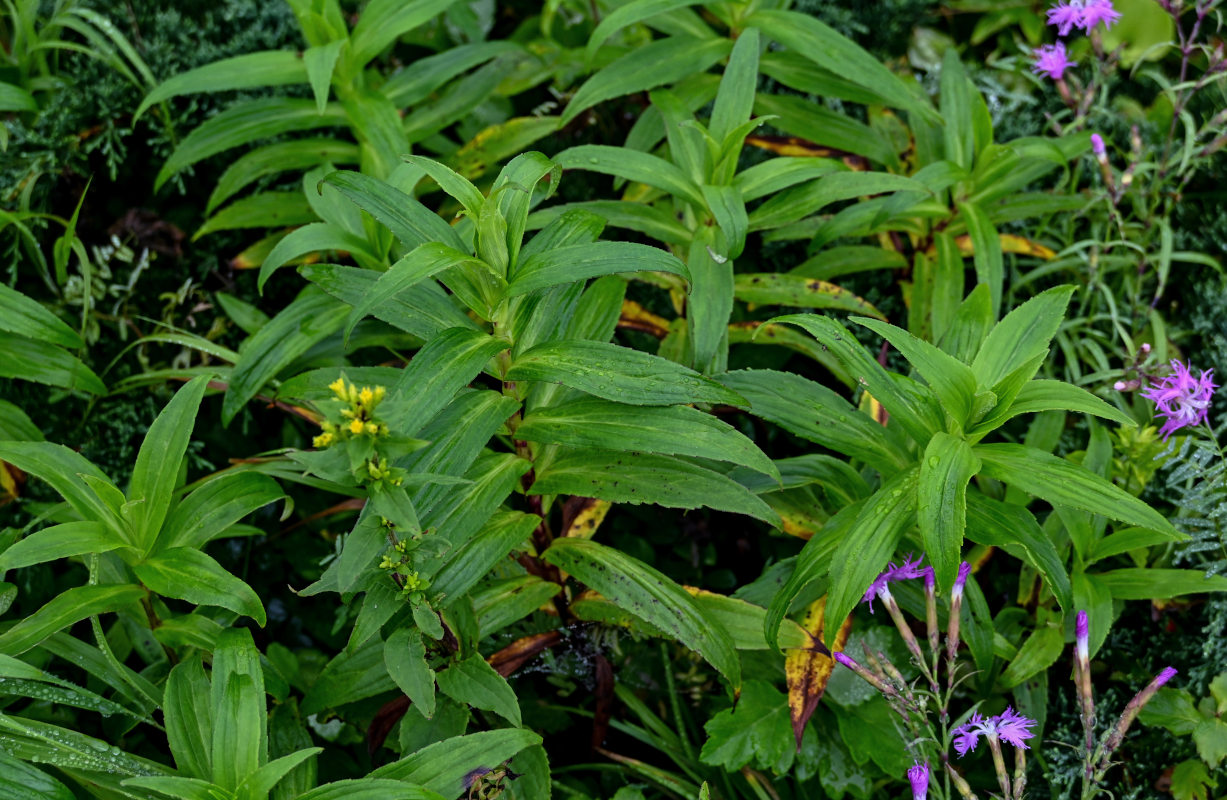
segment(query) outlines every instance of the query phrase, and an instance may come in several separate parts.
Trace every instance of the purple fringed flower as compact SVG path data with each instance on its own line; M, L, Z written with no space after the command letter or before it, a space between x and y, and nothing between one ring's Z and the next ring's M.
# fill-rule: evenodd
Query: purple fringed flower
M1081 18L1078 24L1088 35L1094 26L1102 22L1105 28L1109 28L1121 18L1121 14L1115 10L1111 0L1085 0L1081 13Z
M964 590L964 587L971 571L971 565L964 561L960 565L955 582L952 588L952 595L961 598Z
M924 557L912 561L910 553L904 560L903 565L897 566L893 561L888 565L888 569L881 573L868 588L863 597L862 602L868 602L871 614L873 612L873 601L875 597L885 600L890 594L888 584L893 581L916 578L925 574L925 570L918 567Z
M1147 388L1141 394L1155 403L1157 413L1166 419L1160 431L1165 441L1175 431L1181 428L1199 425L1206 420L1212 395L1217 386L1212 381L1213 370L1206 370L1195 380L1186 366L1177 360L1172 360L1171 364L1174 374L1162 378L1158 383Z
M1060 42L1053 45L1044 45L1032 52L1036 59L1031 71L1037 74L1044 74L1053 80L1062 80L1065 70L1077 63L1068 59L1064 43Z
M1061 2L1047 11L1047 24L1057 27L1059 36L1068 36L1075 26L1088 34L1101 21L1108 29L1120 19L1121 14L1115 10L1111 0L1070 0L1066 2Z
M953 731L955 748L960 757L975 749L981 736L997 737L1020 749L1030 749L1024 742L1035 735L1029 729L1037 722L1015 712L1009 706L1004 713L985 719L979 712L975 712L967 723L958 727Z
M929 766L927 761L923 763L916 763L913 767L908 769L907 774L913 793L913 800L926 800L931 775Z
M1059 3L1047 11L1047 23L1057 27L1059 36L1068 36L1074 27L1081 27L1082 15L1083 10L1081 0L1075 0L1067 3Z

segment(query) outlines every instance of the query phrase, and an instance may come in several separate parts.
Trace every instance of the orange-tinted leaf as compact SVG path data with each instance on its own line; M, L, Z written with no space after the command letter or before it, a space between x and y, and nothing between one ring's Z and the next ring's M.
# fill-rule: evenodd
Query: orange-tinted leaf
M591 539L602 522L612 505L609 501L592 498L578 497L574 496L568 499L564 507L563 518L564 537Z
M631 300L624 300L619 321L618 327L645 332L659 339L663 339L669 333L670 325L668 320L644 309L641 305Z
M806 724L815 711L830 678L834 664L833 658L825 652L823 644L826 596L809 605L801 624L812 639L812 648L791 650L787 652L785 665L789 707L798 750L800 749L802 736ZM850 632L851 619L850 615L842 624L833 643L835 653L842 650Z
M999 233L1000 244L1003 252L1032 256L1047 260L1053 259L1056 254L1051 248L1018 235ZM967 257L974 255L974 248L970 236L964 235L957 237L955 241L961 255ZM928 251L930 255L935 254L935 247L930 247Z
M546 649L562 642L563 638L561 631L554 630L527 636L519 639L490 656L487 661L501 677L508 677L523 665L534 658Z
M864 157L833 148L819 145L799 137L767 136L746 136L745 143L782 156L807 157L838 158L852 170L864 171L869 169L868 161Z

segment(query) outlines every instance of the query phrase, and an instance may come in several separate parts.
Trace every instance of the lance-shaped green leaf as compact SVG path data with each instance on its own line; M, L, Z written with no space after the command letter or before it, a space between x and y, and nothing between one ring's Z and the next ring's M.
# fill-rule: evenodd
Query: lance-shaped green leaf
M508 296L515 296L554 286L606 275L636 272L664 272L679 275L689 281L691 276L684 263L667 251L646 245L626 242L607 242L603 241L552 248L525 258L516 270L507 290Z
M867 589L887 564L904 533L913 525L916 518L918 469L913 467L889 479L866 502L832 557L826 614L830 624L824 626L824 643L830 646L844 620L862 599Z
M490 271L490 267L481 260L447 245L434 242L428 242L417 247L395 263L382 274L351 313L345 327L344 335L347 339L358 322L378 307L424 280L452 268L463 270Z
M1070 614L1074 607L1071 581L1061 557L1052 541L1027 509L1013 504L991 499L974 490L967 495L967 520L966 537L975 543L999 548L1028 564L1042 575L1063 610Z
M585 51L586 61L590 63L598 50L608 39L620 30L636 23L648 21L655 17L679 9L701 4L702 0L634 0L616 8L602 18L592 33Z
M89 782L93 785L107 785L108 797L121 796L117 793L120 779L125 776L149 776L168 773L169 769L161 764L131 755L112 746L105 741L70 729L24 717L0 714L0 734L5 737L5 746L35 761L60 768L70 775L92 774Z
M1191 594L1227 591L1227 576L1217 575L1207 575L1201 569L1165 569L1149 568L1126 568L1095 574L1095 578L1110 591L1113 598L1123 600L1164 599Z
M456 701L484 710L492 711L518 727L522 724L520 709L516 694L504 678L500 675L479 655L474 655L453 664L435 675L439 690Z
M124 542L114 531L110 530L101 522L93 520L82 520L54 525L28 535L10 546L0 554L0 572L85 554L109 552L123 546Z
M135 121L152 105L179 95L238 90L307 82L307 71L300 53L284 50L273 50L241 55L216 61L171 77L154 88L141 103L134 115Z
M22 88L6 82L0 82L0 111L14 111L18 112L37 111L38 107L37 103L31 94Z
M842 325L830 318L806 314L777 317L770 322L795 324L809 332L822 345L835 354L848 370L887 410L917 443L925 444L933 432L917 399L904 392L900 385L857 341Z
M771 159L746 168L734 177L732 185L739 189L744 200L748 202L768 196L800 183L809 182L838 171L846 171L847 167L840 161L828 158L783 156Z
M353 171L337 171L328 175L323 181L333 186L386 227L408 250L429 242L439 242L461 252L467 249L457 232L440 217L411 196L376 178Z
M140 587L131 585L88 585L68 589L0 635L0 654L16 656L36 646L56 632L90 616L112 611L136 602L145 596Z
M559 205L533 211L528 220L529 229L541 228L568 212L587 211L600 216L609 226L637 231L661 242L673 244L680 244L690 241L692 234L672 215L662 209L634 202L611 200L596 200Z
M430 719L435 715L435 672L427 665L425 649L420 632L416 628L402 627L394 631L384 643L384 660L391 677L425 718Z
M758 64L761 47L759 31L752 27L742 29L735 43L726 68L713 106L710 123L710 133L715 142L723 146L736 130L750 120L759 74Z
M359 69L403 35L424 24L447 9L456 0L373 0L363 11L353 29L350 39L351 46L350 63L353 68Z
M39 428L33 422L25 411L8 401L0 400L0 441L42 442L46 439Z
M231 163L221 175L205 206L205 213L210 214L225 201L262 177L288 171L306 170L324 164L340 165L357 163L359 159L359 148L355 143L323 138L308 138L274 143L258 147L244 154Z
M878 320L857 319L853 320L881 335L905 357L932 389L946 411L961 426L966 425L974 408L977 388L975 375L968 366L925 341L901 329Z
M429 280L373 309L372 315L392 326L425 340L429 340L444 330L453 327L467 327L476 331L479 327L435 281ZM358 305L382 273L372 270L328 264L308 264L299 268L300 274L332 296L350 305Z
M282 370L311 347L336 331L343 323L348 313L348 307L327 294L312 289L301 294L293 302L274 317L245 343L240 359L233 370L222 408L222 422L228 424L243 405Z
M159 543L165 547L178 547L201 548L210 541L223 535L230 527L249 514L285 496L276 482L267 475L251 471L223 472L195 489L172 510L163 528Z
M964 221L973 246L974 255L973 259L978 282L989 286L992 308L994 317L998 316L1001 307L1004 279L1004 265L1002 249L998 232L986 212L974 203L958 203L958 211Z
M1000 679L1004 687L1013 687L1053 665L1059 657L1064 648L1064 634L1059 627L1052 625L1044 625L1035 629L1022 645Z
M67 786L38 768L22 761L4 751L0 751L0 794L12 800L73 800L76 796ZM0 91L0 110L6 110L3 104L4 94ZM5 86L0 84L1 90Z
M909 111L930 122L937 122L941 119L922 98L924 93L913 93L902 79L889 70L875 57L813 16L792 11L762 9L755 12L742 22L760 28L764 35L813 61L820 66L838 75L845 76L876 94L885 104Z
M250 587L227 571L212 558L195 549L179 547L160 552L133 568L138 578L153 591L162 596L185 600L195 604L221 607L252 618L262 627L267 620L261 600Z
M849 172L837 172L821 177L809 184L788 189L766 201L750 214L748 222L751 231L780 227L815 213L833 202L889 192L908 191L930 194L930 190L921 182L902 176L881 172Z
M441 189L461 204L470 218L476 220L485 204L485 197L470 181L449 167L432 159L414 155L402 155L403 160L420 168L439 185Z
M472 329L450 328L434 338L416 354L381 408L381 415L389 425L408 435L415 433L454 398L455 394L474 379L495 355L509 347L506 341Z
M0 458L21 470L44 480L54 489L83 517L108 522L117 533L126 534L126 527L107 504L83 478L89 476L107 495L123 495L98 468L78 453L62 445L45 442L0 442Z
M683 36L671 36L634 49L603 68L586 81L574 94L561 118L561 124L566 125L587 109L605 100L666 85L703 72L729 53L733 43L723 38L702 39Z
M704 207L704 199L698 186L676 165L659 157L626 148L604 145L581 145L562 151L553 160L564 169L579 169L605 174L654 187L687 201L699 208Z
M953 585L961 560L961 549L966 525L967 483L980 469L980 460L964 440L938 431L930 441L921 460L917 488L918 498L917 521L925 551L934 567L938 591L944 592Z
M80 347L82 343L78 334L41 304L4 284L0 284L0 330L72 349Z
M264 98L230 108L210 118L183 139L159 172L155 181L155 189L159 189L172 176L183 169L213 155L256 140L286 133L325 127L345 126L349 120L340 105L329 104L323 114L319 113L312 99Z
M743 273L736 276L734 287L736 297L744 302L765 305L774 305L810 308L836 309L870 315L885 319L885 315L864 299L833 283L796 274L778 273Z
M79 359L57 346L42 341L0 332L0 377L31 381L72 390L84 391L97 395L106 395L107 388L94 372Z
M537 410L527 414L516 430L515 438L536 442L564 445L576 449L591 448L688 456L724 461L745 466L779 479L779 472L772 461L747 438L733 427L711 415L687 406L637 407L591 398Z
M732 186L718 186L702 185L701 190L707 207L710 211L727 244L727 252L723 253L723 257L734 259L741 255L744 248L749 223L745 203L737 189Z
M173 498L173 494L202 399L209 382L209 376L197 376L179 390L150 426L137 456L130 483L128 497L132 505L132 521L137 545L144 553L149 551L160 532Z
M520 512L500 512L495 513L477 533L451 552L431 581L430 595L436 608L443 608L466 597L466 593L516 548L524 543L541 522L541 517Z
M422 786L453 800L462 796L471 786L472 777L492 771L521 751L541 743L541 737L532 731L520 728L504 728L454 737L432 744L400 760L376 769L364 780L388 778ZM354 795L344 794L328 800L347 800ZM407 793L411 800L417 800L417 796Z
M738 689L741 682L740 660L727 634L704 615L688 592L659 571L617 550L589 540L565 538L556 539L544 555L546 561L564 570L600 593L614 604L674 637L683 644L697 651Z
M308 254L331 251L343 251L365 255L374 260L375 256L370 250L366 240L336 225L322 222L315 222L301 227L288 234L277 243L261 264L258 280L258 289L261 293L265 284L277 269L293 260Z
M212 774L212 756L210 748L213 725L212 705L209 701L212 686L197 655L173 667L166 681L163 706L168 741L178 769L183 773L200 776Z
M1010 405L1007 419L1026 413L1037 413L1045 411L1070 411L1090 414L1131 427L1136 427L1137 423L1132 417L1086 390L1073 384L1055 380L1033 379L1024 384Z
M722 474L674 457L630 452L615 452L590 449L578 452L569 452L555 458L537 472L530 494L569 494L631 504L651 503L667 507L688 509L706 507L751 516L778 527L782 524L778 516L766 503L743 486Z
M527 350L515 360L505 376L507 380L543 381L557 383L609 400L636 405L667 405L691 403L724 403L737 406L745 405L743 397L681 365L663 358L616 345L592 341L570 340L543 343Z
M1055 505L1065 505L1141 527L1169 533L1175 537L1179 534L1166 519L1147 504L1082 466L1037 449L1015 444L976 445L974 451L982 460L984 474Z
M257 193L237 200L208 218L192 235L193 241L218 231L252 228L284 228L311 223L318 218L309 201L300 190L274 191Z
M1073 290L1073 286L1063 286L1050 289L1032 298L1010 312L988 334L971 365L979 383L990 389L1021 367L1045 356L1048 352L1050 341L1059 328Z
M732 262L716 253L712 246L716 241L715 230L702 227L691 240L687 258L692 277L687 304L687 323L693 357L692 365L704 373L722 372L727 369L728 339L728 322L734 306L734 266Z
M865 462L884 473L892 473L912 461L903 442L898 436L857 409L841 396L822 385L793 374L767 370L740 370L721 375L719 381L749 401L751 414L778 425L796 435Z

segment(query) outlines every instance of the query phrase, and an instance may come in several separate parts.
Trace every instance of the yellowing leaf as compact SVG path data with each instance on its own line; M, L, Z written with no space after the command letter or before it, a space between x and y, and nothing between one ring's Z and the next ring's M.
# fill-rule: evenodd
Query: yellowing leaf
M811 604L806 611L801 625L811 637L810 648L788 650L785 663L786 680L788 688L788 702L794 736L799 750L805 726L816 709L829 681L834 665L834 659L823 651L827 649L822 645L826 600L825 595ZM853 619L849 616L842 624L833 643L834 653L842 650L848 637Z

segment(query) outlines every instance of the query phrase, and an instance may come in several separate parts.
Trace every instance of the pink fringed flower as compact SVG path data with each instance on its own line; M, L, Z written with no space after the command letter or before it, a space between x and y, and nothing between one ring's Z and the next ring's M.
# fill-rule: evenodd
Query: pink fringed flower
M981 736L995 737L1021 749L1029 749L1025 742L1035 734L1029 729L1037 723L1008 707L1005 712L994 717L984 718L979 712L975 712L967 723L953 730L955 748L960 757L975 749Z
M1073 0L1073 2L1059 3L1047 11L1047 23L1057 27L1059 36L1068 36L1074 27L1080 27L1082 18L1082 6L1080 0Z
M1201 424L1206 420L1213 392L1218 387L1212 381L1213 370L1206 370L1195 380L1187 367L1178 360L1171 360L1172 373L1140 393L1155 403L1157 413L1166 419L1160 431L1165 440L1176 430Z
M1053 80L1059 80L1063 78L1065 70L1077 64L1068 58L1064 43L1059 42L1053 45L1044 45L1038 48L1033 53L1036 59L1031 70L1037 74L1044 74Z

